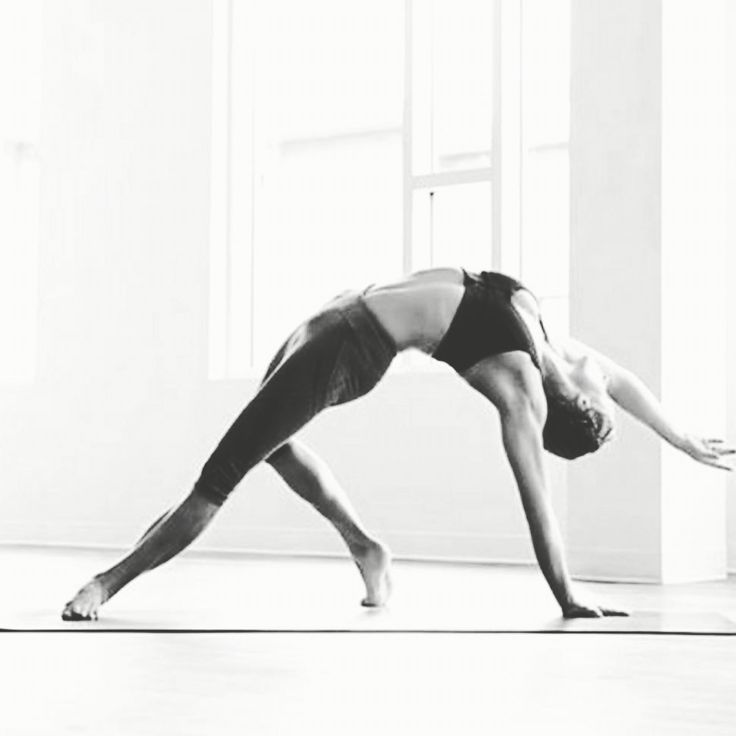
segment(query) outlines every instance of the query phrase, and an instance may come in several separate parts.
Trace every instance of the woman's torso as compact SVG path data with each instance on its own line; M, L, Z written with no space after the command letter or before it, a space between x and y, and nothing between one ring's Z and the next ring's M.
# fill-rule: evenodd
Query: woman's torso
M470 325L453 322L456 316L467 321L474 307L478 310L479 305L470 303L485 295L478 293L480 279L474 273L467 274L460 268L437 268L416 272L397 282L372 286L364 295L365 303L394 340L399 350L413 347L431 355L440 348L436 356L441 360L443 351L452 366L454 356L460 364L471 359L473 350L465 356L459 356L457 347L463 348L458 334L461 330L477 344L476 355L482 358L484 352L492 354L504 351L493 347L503 346L496 339L509 329L509 323L516 323L515 329L521 337L506 344L529 342L528 352L538 354L544 337L535 298L518 283L500 274L484 273L485 278L500 280L504 294L496 297L496 304L483 305L482 325L478 314L476 335L467 335ZM476 291L464 299L467 283ZM484 350L484 338L489 346ZM457 313L463 303L462 314Z
M399 351L413 347L428 353L432 352L449 326L462 298L464 291L462 270L458 268L438 268L416 272L401 280L384 284L373 285L364 295L366 304L394 340Z

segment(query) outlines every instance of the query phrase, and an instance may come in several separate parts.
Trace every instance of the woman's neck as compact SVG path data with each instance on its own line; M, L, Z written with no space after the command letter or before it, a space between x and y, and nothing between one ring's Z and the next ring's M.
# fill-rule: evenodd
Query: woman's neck
M552 342L546 341L543 346L541 357L541 370L544 381L566 386L570 386L570 375L572 367L563 345L556 341Z

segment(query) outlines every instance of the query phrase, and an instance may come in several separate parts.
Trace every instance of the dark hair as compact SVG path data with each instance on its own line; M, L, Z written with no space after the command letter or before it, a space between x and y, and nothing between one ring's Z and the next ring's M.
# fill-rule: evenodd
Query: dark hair
M554 454L569 460L574 459L597 450L610 438L614 424L608 415L590 406L584 406L581 396L571 398L555 392L548 392L547 397L548 412L543 432L543 441L545 449Z

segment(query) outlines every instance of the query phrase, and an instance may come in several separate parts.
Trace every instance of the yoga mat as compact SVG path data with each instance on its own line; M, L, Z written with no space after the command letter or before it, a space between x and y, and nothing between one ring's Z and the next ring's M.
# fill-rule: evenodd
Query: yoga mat
M733 599L727 582L708 595L699 594L699 586L609 585L578 583L587 600L630 610L632 616L565 620L536 568L396 562L393 570L394 593L386 608L367 609L358 605L364 589L351 560L243 556L225 558L183 557L134 581L101 609L99 621L66 623L59 617L64 604L93 573L104 568L113 556L108 553L0 551L0 568L14 570L18 585L6 585L5 605L0 613L0 631L127 632L233 632L498 633L736 635L736 622L714 603Z
M634 612L630 617L613 619L551 620L535 624L516 624L510 621L494 621L482 628L452 628L453 620L440 627L430 628L414 625L397 628L388 621L377 627L370 626L363 622L347 621L342 625L302 624L292 628L263 625L259 627L230 627L230 622L200 621L200 625L185 624L180 621L167 621L146 616L126 618L111 618L90 622L60 622L55 625L47 615L30 615L10 622L14 625L0 627L0 632L73 633L173 633L186 634L219 633L227 634L270 633L278 634L305 633L425 634L429 633L444 634L598 634L687 635L736 636L736 626L724 616L714 613L690 614L663 614L659 612Z

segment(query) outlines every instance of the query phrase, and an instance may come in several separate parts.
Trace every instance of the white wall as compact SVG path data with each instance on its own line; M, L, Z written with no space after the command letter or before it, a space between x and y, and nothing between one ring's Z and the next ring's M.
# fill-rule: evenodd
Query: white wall
M668 0L662 3L662 301L662 401L668 412L688 431L705 436L723 437L726 433L726 338L727 328L725 222L725 22L726 0ZM726 474L694 462L682 453L667 450L662 456L663 485L662 516L663 580L716 579L726 572Z
M0 445L2 449L3 506L0 540L127 546L162 510L188 492L211 448L254 390L252 381L207 381L208 247L211 6L204 0L166 0L99 3L94 0L46 2L41 164L42 172L40 271L39 369L36 383L24 388L0 387ZM392 375L367 398L323 414L303 435L330 462L370 526L387 539L398 554L514 560L530 559L531 551L520 507L502 451L494 410L448 371L442 374ZM199 543L200 548L272 549L329 552L341 550L336 537L314 513L288 493L269 467L255 469ZM560 465L552 464L556 503L564 517L564 476Z
M652 277L660 269L660 101L661 47L658 40L661 18L659 3L639 0L574 0L572 38L571 191L571 333L636 372L656 392L660 392L660 280ZM577 574L600 577L615 576L636 579L657 579L660 544L659 531L650 521L659 515L659 500L655 490L661 482L656 438L620 412L616 440L596 454L571 464L568 474L568 521L571 567Z
M727 297L728 331L728 398L727 402L728 436L732 443L736 443L736 289L733 285L734 274L736 274L736 209L733 205L736 200L736 128L736 4L729 1L726 5L727 12L726 31L726 128L728 132L726 140L726 225L727 261L726 274L728 281ZM728 563L729 571L736 572L736 479L732 473L728 481Z
M572 171L571 331L639 374L660 400L677 427L708 437L725 434L726 357L724 336L727 332L724 230L724 0L659 0L579 0L573 4ZM590 577L635 578L665 582L721 578L725 573L725 474L693 462L632 421L622 417L619 441L595 458L573 465L569 473L568 523L573 570Z

